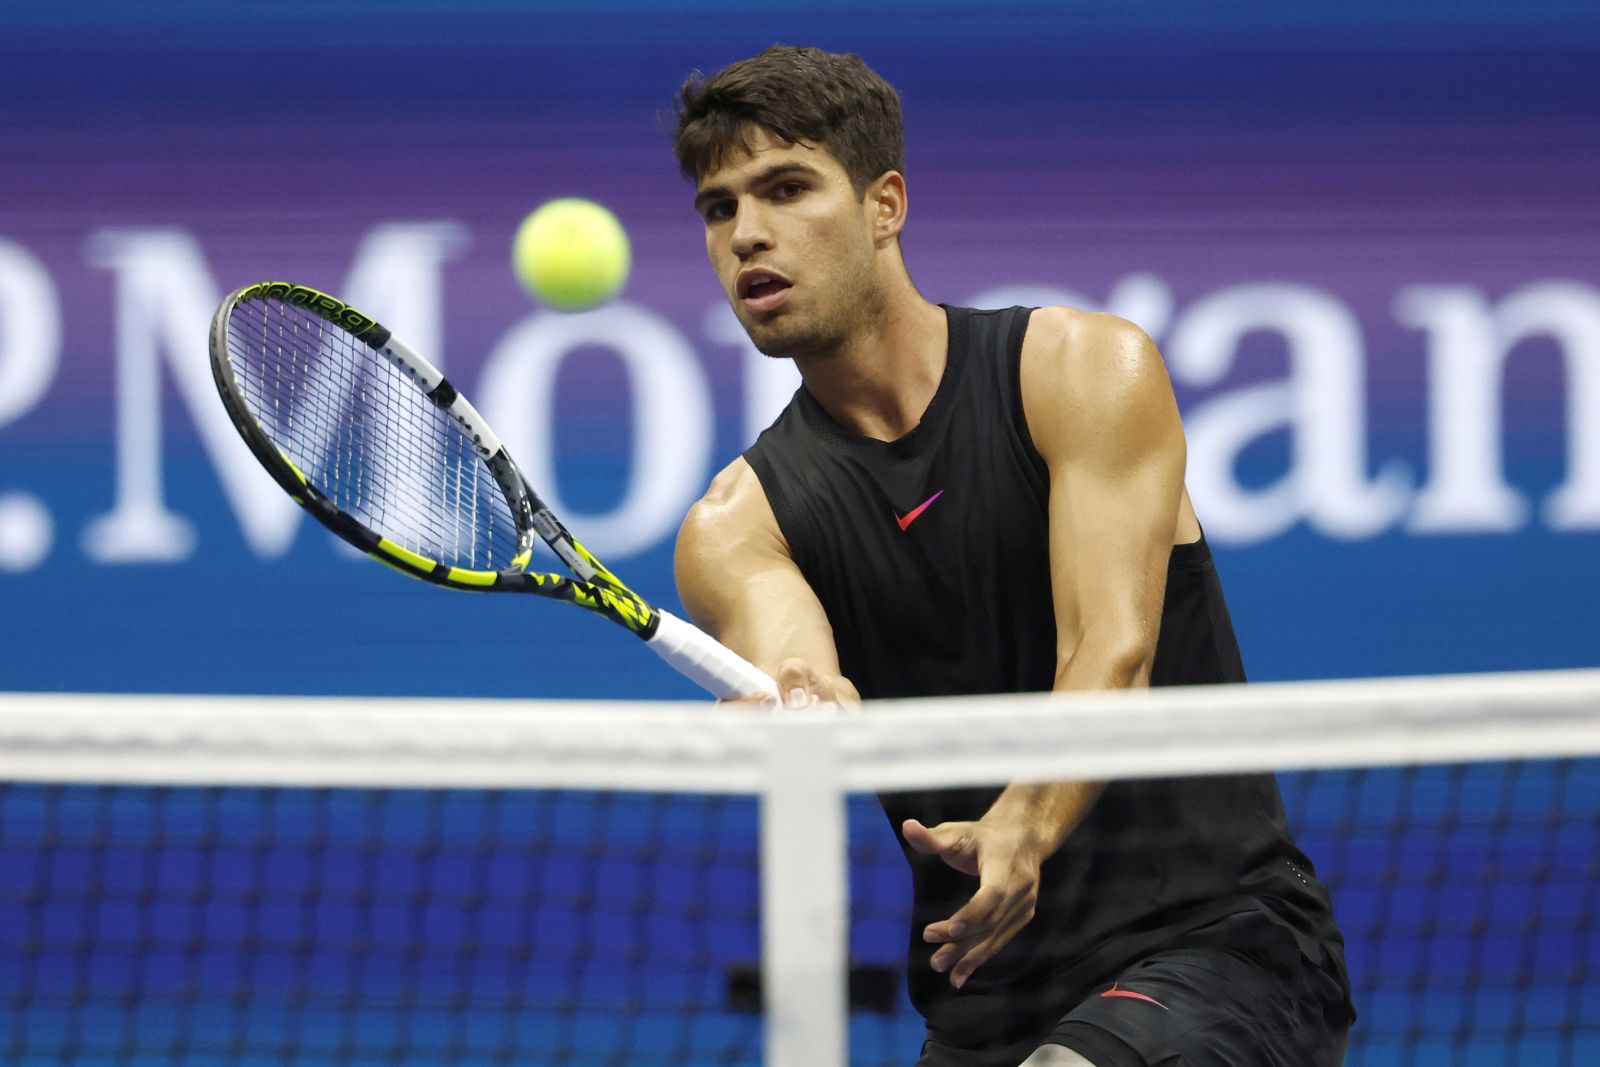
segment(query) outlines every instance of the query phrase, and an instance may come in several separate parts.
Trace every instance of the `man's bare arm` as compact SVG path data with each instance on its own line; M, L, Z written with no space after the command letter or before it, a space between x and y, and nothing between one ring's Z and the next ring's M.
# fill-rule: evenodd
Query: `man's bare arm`
M1050 307L1033 313L1022 355L1022 394L1027 424L1050 473L1049 542L1058 649L1055 692L1147 686L1159 630L1167 562L1179 523L1185 450L1179 414L1159 352L1141 330L1113 317ZM1032 918L1040 864L1056 850L1104 790L1101 782L1010 785L980 821L927 828L911 820L904 829L908 843L980 878L980 888L969 903L944 922L929 924L923 936L941 946L932 963L958 986Z
M1023 400L1030 430L1050 473L1050 553L1057 635L1056 692L1148 686L1159 631L1167 564L1178 526L1186 451L1178 410L1160 353L1142 330L1112 316L1041 308L1044 330L1023 356ZM1082 782L1016 787L1003 794L993 813L1032 827L1045 856L1054 851L1100 793L1099 784Z
M1112 316L1043 309L1055 343L1043 338L1031 361L1026 349L1023 360L1024 404L1035 443L1050 470L1050 549L1058 648L1057 691L1147 686L1158 634L1168 559L1178 528L1186 449L1179 414L1163 362L1153 342L1135 326Z
M680 595L693 620L727 646L773 676L789 705L802 706L817 701L856 704L860 698L854 686L841 676L832 630L822 606L794 562L755 473L741 457L717 475L705 496L691 509L680 530L675 553L675 572Z

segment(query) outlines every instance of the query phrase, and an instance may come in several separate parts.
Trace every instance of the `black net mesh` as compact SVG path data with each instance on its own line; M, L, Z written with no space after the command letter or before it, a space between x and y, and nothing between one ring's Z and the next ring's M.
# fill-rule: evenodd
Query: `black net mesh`
M1358 1022L1351 1031L1346 1063L1363 1067L1600 1064L1600 938L1594 925L1600 898L1600 758L1406 766L1289 773L1277 776L1293 835L1328 888L1342 935ZM853 858L853 961L856 971L903 972L910 935L905 860L875 801L858 801ZM877 1017L857 997L852 1025L852 1063L913 1063L922 1031L900 992L891 1015ZM1146 849L1161 839L1160 828L1133 828L1111 848ZM964 892L946 903L951 912L968 898Z
M756 1062L760 1019L728 1006L728 977L758 960L755 803L744 799L605 793L155 788L11 785L0 789L0 1060L8 1064L658 1064Z
M228 325L228 352L238 387L262 431L317 489L372 531L408 549L449 565L481 570L504 570L517 552L518 536L511 512L489 468L454 422L388 359L341 329L299 306L267 298L246 301L233 308Z
M1333 896L1344 935L1359 1019L1353 1033L1351 1064L1515 1064L1580 1065L1600 1062L1600 941L1594 926L1600 898L1600 760L1584 759L1387 768L1281 776L1287 809Z
M758 805L750 798L620 792L151 787L13 784L0 787L0 1061L9 1064L760 1064ZM1584 759L1282 774L1285 803L1300 842L1333 892L1359 1012L1347 1062L1358 1066L1600 1063L1600 944L1593 923L1600 880L1600 762ZM898 843L875 798L851 799L851 1063L912 1064L923 1032L905 997L908 877Z

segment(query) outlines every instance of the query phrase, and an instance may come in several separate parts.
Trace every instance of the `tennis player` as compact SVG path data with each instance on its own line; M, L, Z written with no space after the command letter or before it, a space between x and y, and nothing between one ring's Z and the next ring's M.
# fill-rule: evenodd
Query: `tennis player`
M909 207L898 94L857 57L777 46L683 87L674 150L694 189L711 264L738 317L761 352L794 361L804 386L753 446L718 475L682 525L675 562L682 599L699 624L777 678L788 703L1242 681L1245 675L1216 570L1184 485L1184 434L1162 359L1149 338L1126 320L1062 307L979 310L930 304L912 284L900 247ZM1145 1064L1338 1065L1354 1011L1328 895L1290 836L1274 778L1260 775L1108 784L1087 781L886 795L881 800L910 861L914 894L908 989L928 1028L920 1065L1138 1067Z

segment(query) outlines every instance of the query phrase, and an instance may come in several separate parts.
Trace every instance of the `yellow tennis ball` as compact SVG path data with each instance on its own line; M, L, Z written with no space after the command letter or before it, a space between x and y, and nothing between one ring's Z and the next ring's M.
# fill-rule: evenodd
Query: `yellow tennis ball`
M626 281L632 260L627 234L614 214L599 204L579 197L550 200L525 218L513 240L512 263L519 280L539 299L557 310L574 311L590 308L613 296Z

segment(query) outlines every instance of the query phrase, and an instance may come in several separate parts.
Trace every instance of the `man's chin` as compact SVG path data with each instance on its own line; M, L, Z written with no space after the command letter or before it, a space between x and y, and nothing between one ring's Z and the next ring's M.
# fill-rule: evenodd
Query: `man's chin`
M763 354L773 358L790 358L803 353L806 347L806 339L793 321L782 315L762 316L754 321L740 313L739 317L753 345Z

